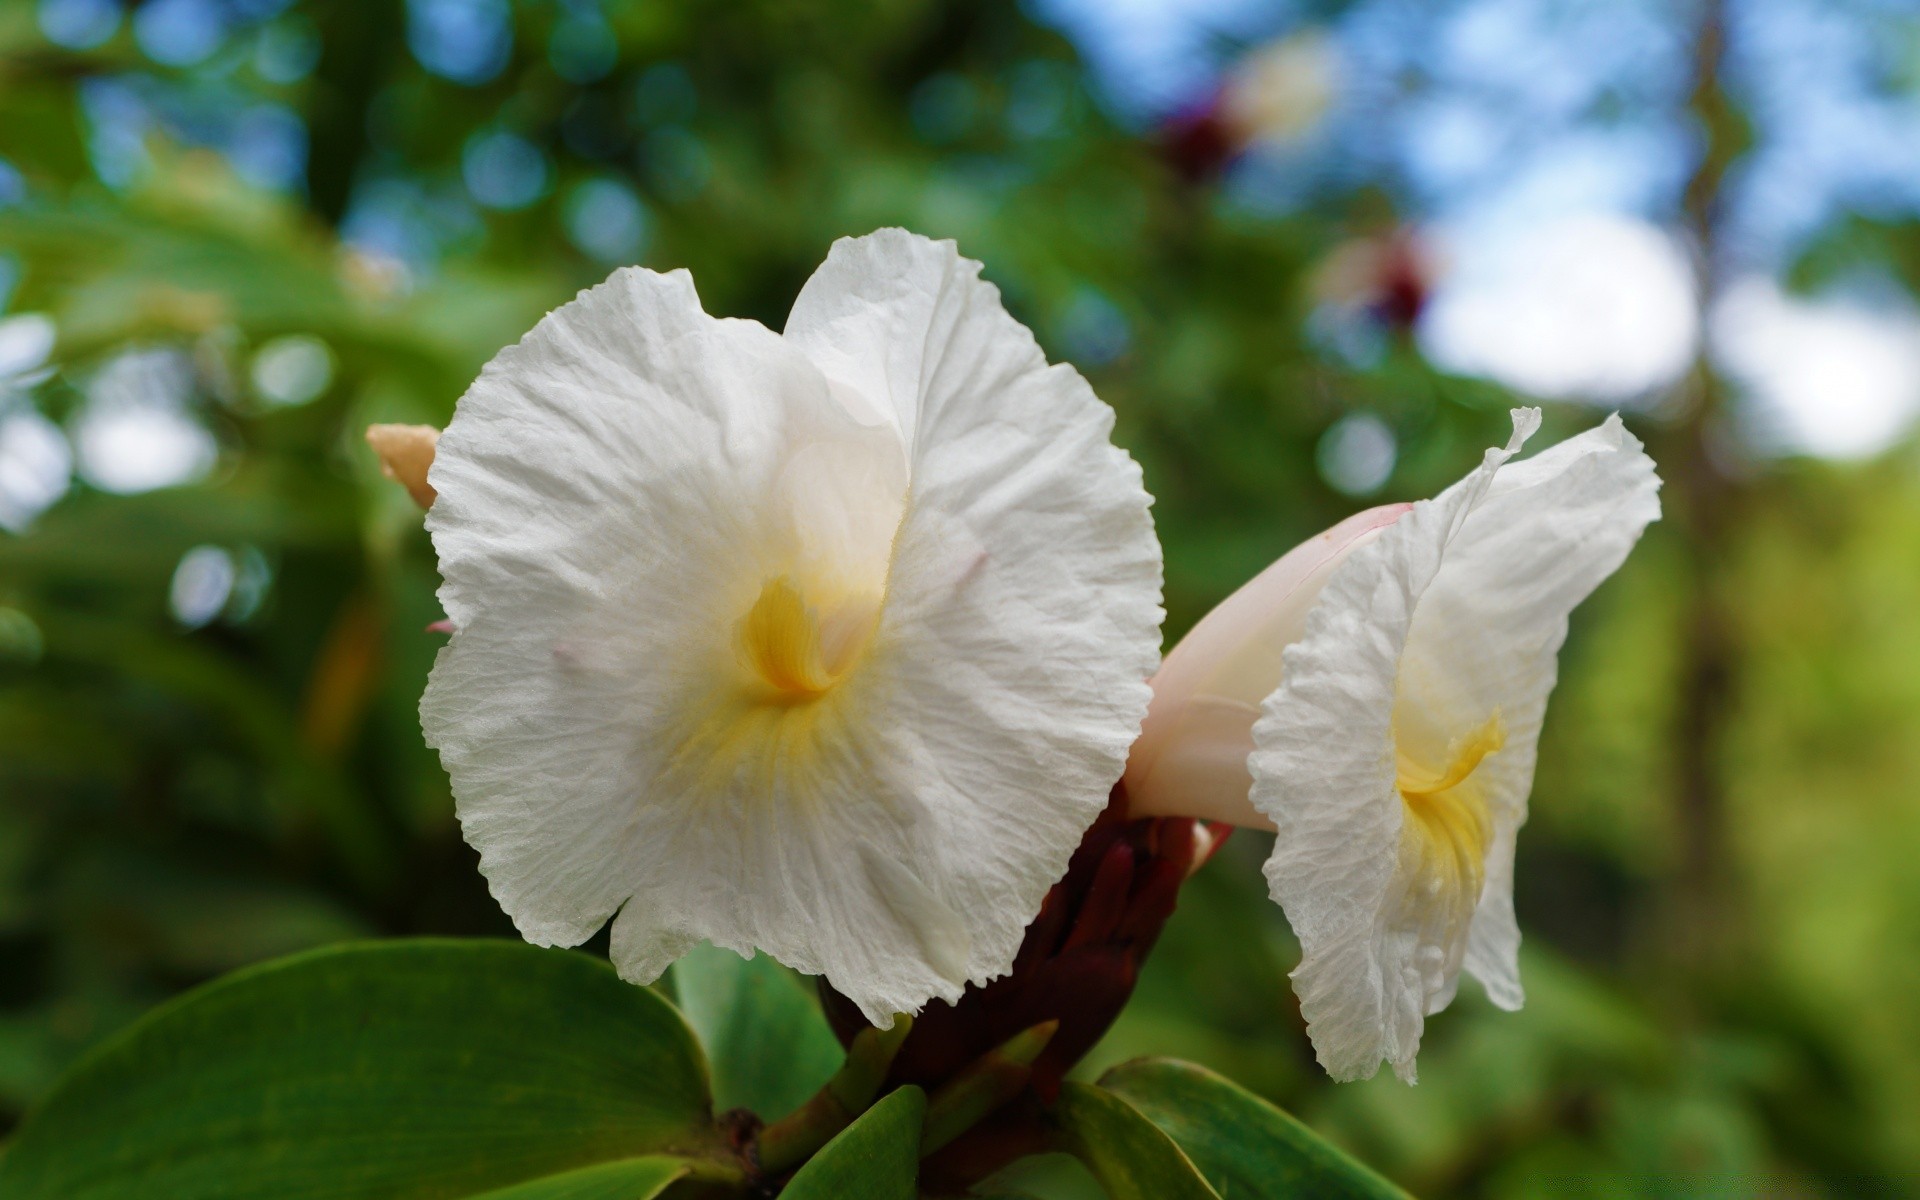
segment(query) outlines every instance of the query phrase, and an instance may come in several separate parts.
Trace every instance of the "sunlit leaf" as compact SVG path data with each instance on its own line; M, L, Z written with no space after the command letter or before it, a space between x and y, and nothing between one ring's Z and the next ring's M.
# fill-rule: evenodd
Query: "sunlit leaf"
M1123 1098L1103 1088L1074 1082L1065 1083L1053 1112L1065 1137L1066 1147L1088 1167L1114 1200L1223 1200L1176 1143Z
M1405 1193L1322 1138L1294 1118L1223 1077L1193 1065L1163 1058L1125 1063L1102 1076L1100 1086L1118 1094L1174 1140L1222 1196L1243 1200L1278 1200L1302 1196L1380 1200L1399 1200Z
M840 1133L801 1168L780 1195L786 1200L916 1200L921 1127L926 1105L924 1093L917 1087L905 1087L890 1093Z

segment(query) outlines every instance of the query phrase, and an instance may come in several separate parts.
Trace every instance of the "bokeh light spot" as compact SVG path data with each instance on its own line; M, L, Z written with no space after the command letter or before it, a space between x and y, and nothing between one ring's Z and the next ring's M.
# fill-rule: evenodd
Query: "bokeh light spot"
M38 11L38 20L42 32L51 42L69 49L82 50L94 48L111 39L120 26L121 6L113 0L41 0Z
M1367 413L1353 413L1342 417L1327 429L1316 446L1316 464L1324 480L1336 490L1350 496L1367 496L1379 491L1390 478L1397 461L1398 451L1397 440L1391 428L1377 416Z
M88 482L105 491L132 494L182 484L204 476L217 459L217 447L212 434L186 411L193 387L193 369L182 353L168 349L139 349L123 352L97 371L86 387L87 400L74 419L72 432L80 473Z
M1909 302L1880 302L1843 295L1806 299L1785 294L1769 278L1749 277L1730 286L1711 314L1711 345L1716 360L1743 388L1750 405L1745 419L1755 448L1767 453L1804 453L1837 458L1860 458L1885 450L1909 427L1920 408L1920 320Z
M549 180L549 167L544 154L531 142L511 132L496 131L478 135L468 142L462 161L462 173L469 192L479 204L501 210L517 210L531 205L545 194Z
M36 518L69 490L73 456L67 440L55 423L29 407L0 414L0 526L16 533L23 532Z
M292 110L277 104L265 103L250 106L238 116L227 144L227 156L238 174L248 182L261 187L286 190L295 188L304 178L307 161L307 127Z
M27 382L23 378L40 369L50 356L55 344L57 333L55 323L44 314L26 313L0 319L0 395L6 389Z
M183 555L172 577L169 590L169 608L175 619L186 628L197 628L207 624L220 614L232 593L236 578L236 565L230 553L216 546L201 545L192 548Z
M136 41L147 56L160 64L176 67L192 66L210 57L220 46L225 34L225 13L213 0L149 0L134 11L133 28Z
M610 264L635 262L642 254L649 234L650 220L645 206L627 185L609 179L595 179L579 184L567 198L564 217L569 240L584 253L598 261Z
M334 357L326 342L308 335L288 335L273 339L259 348L252 361L251 376L254 387L261 397L276 406L295 406L307 403L323 394L331 383L334 375Z
M1529 395L1619 404L1650 396L1682 376L1695 356L1699 325L1691 263L1673 237L1649 222L1617 214L1585 213L1539 222L1509 230L1482 229L1456 241L1454 260L1424 310L1418 331L1421 348L1437 365L1460 373L1487 376Z
M507 66L512 50L511 12L505 0L408 0L407 42L412 55L429 72L472 87L492 80Z

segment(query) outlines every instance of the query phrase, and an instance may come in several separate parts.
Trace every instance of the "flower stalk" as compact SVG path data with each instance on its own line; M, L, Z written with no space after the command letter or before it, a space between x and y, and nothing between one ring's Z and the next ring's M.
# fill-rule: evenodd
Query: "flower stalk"
M1033 1065L1057 1032L1061 1022L1052 1019L1024 1031L968 1066L930 1098L922 1134L921 1152L924 1157L939 1150L1017 1096L1030 1082Z
M911 1017L902 1014L886 1031L871 1027L851 1041L843 1066L799 1109L762 1129L756 1141L753 1159L762 1173L776 1177L802 1164L870 1106L880 1093L890 1066L914 1024Z

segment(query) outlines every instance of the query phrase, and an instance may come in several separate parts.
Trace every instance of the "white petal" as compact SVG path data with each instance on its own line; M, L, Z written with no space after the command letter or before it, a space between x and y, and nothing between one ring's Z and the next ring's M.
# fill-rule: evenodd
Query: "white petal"
M445 580L439 596L458 633L442 651L422 703L423 726L451 775L465 835L477 849L492 892L530 941L572 945L592 935L654 869L655 823L668 814L647 793L662 749L648 739L698 677L731 656L727 609L739 609L738 591L756 585L754 560L782 535L755 496L774 494L792 450L835 421L848 424L805 359L759 325L712 320L701 311L689 277L627 269L553 314L490 364L463 399L440 441L429 479L439 496L427 519Z
M783 332L786 338L801 348L834 384L843 402L864 419L897 428L904 444L914 445L929 374L940 365L947 337L966 309L953 303L954 296L979 286L978 265L960 257L952 241L937 242L891 227L860 238L840 238L797 297ZM991 303L998 308L997 290Z
M1295 982L1320 1060L1336 1079L1370 1076L1383 1059L1410 1081L1425 1016L1450 1001L1463 960L1503 1006L1520 1003L1510 884L1514 835L1523 820L1539 730L1569 610L1621 562L1645 524L1658 514L1652 465L1616 420L1523 463L1501 467L1538 423L1536 411L1516 412L1515 439L1455 487L1415 509L1347 560L1325 587L1302 641L1285 653L1284 678L1255 729L1253 802L1273 819L1280 833L1266 875L1304 946ZM1472 776L1491 816L1483 889L1468 928L1440 919L1401 835L1406 809L1398 790L1402 755L1432 761L1471 724L1491 714L1504 729L1505 743Z
M446 581L441 598L457 629L423 699L423 720L453 779L462 821L495 894L529 940L575 944L617 911L612 954L625 977L646 981L700 939L825 975L878 1023L1007 969L1028 919L1104 801L1143 713L1157 638L1159 561L1137 468L1107 441L1112 415L1067 367L1050 367L953 247L893 233L841 245L806 295L832 303L834 261L857 261L891 284L865 318L913 344L917 369L897 420L815 366L803 341L703 315L687 277L626 270L557 312L487 367L444 434L430 479L440 496L429 517ZM864 624L821 617L821 638L861 647L828 690L800 705L745 701L742 623L778 580L819 568L880 606Z
M902 773L900 799L917 813L902 860L945 908L964 916L971 939L966 978L977 982L1006 972L1031 917L1117 781L1145 711L1158 647L1160 560L1139 468L1109 441L1114 416L1071 367L1048 365L1030 334L1004 311L996 290L948 243L886 231L839 244L803 294L787 327L830 374L865 345L889 370L860 374L860 387L881 388L913 437L911 499L896 541L887 604L870 665L890 716L885 725ZM832 294L844 287L876 306L862 315ZM822 350L814 331L831 328L840 349Z
M1262 702L1281 682L1283 650L1304 636L1308 616L1327 581L1345 558L1412 507L1401 503L1363 511L1300 544L1208 612L1171 651L1152 679L1153 697L1141 734L1131 751L1125 776L1130 813L1138 817L1172 815L1194 816L1249 827L1271 828L1271 822L1250 803L1247 758L1254 748L1252 732Z
M1654 465L1615 415L1602 425L1503 469L1448 548L1444 567L1423 598L1402 666L1403 694L1420 711L1500 711L1507 728L1506 748L1481 767L1496 825L1485 888L1473 922L1465 964L1501 1007L1518 1008L1523 998L1517 964L1519 934L1512 910L1512 859L1516 834L1526 815L1540 729L1554 682L1570 611L1621 565L1646 525L1660 516Z

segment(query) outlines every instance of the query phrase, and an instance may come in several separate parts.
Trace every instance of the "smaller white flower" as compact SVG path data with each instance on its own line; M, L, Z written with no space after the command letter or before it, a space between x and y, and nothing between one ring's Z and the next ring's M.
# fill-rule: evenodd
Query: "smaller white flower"
M1369 510L1298 547L1214 610L1175 648L1154 680L1155 697L1125 778L1134 815L1185 814L1278 830L1266 876L1303 946L1303 960L1292 976L1319 1060L1336 1080L1370 1077L1384 1060L1410 1083L1425 1017L1450 1003L1462 968L1482 981L1495 1004L1512 1010L1522 1003L1511 887L1515 837L1525 818L1539 734L1571 610L1617 568L1659 510L1654 465L1616 417L1529 460L1507 463L1539 425L1539 410L1522 409L1508 447L1488 451L1481 467L1433 500Z

